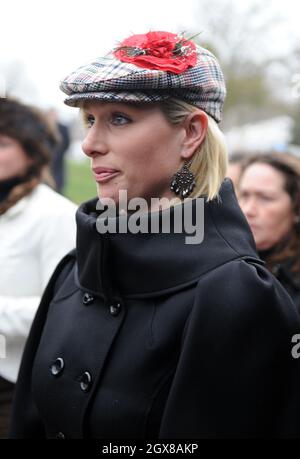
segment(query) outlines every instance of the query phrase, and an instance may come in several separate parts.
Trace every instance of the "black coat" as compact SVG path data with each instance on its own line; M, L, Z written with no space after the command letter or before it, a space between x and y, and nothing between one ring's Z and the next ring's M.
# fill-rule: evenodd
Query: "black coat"
M77 213L78 232L77 261L73 253L61 262L45 292L27 344L17 385L11 434L13 438L35 437L100 438L188 438L223 437L300 436L300 361L291 358L292 336L300 332L299 317L286 292L257 258L251 233L238 205L230 181L224 181L221 192L221 203L216 200L205 204L205 226L204 241L197 245L185 244L185 234L99 234L96 230L95 200L84 204ZM184 205L195 207L195 199Z
M285 288L291 297L294 303L297 308L300 314L300 281L298 277L290 270L289 264L282 264L278 266L276 276L277 278Z
M293 264L294 259L292 259L275 265L272 271L274 275L288 292L300 314L300 279L296 274L292 272L291 268L292 262ZM260 253L260 257L264 260L264 258Z
M69 131L68 127L60 123L57 123L57 129L59 133L60 138L60 142L56 145L52 152L51 171L55 182L56 190L61 193L65 184L65 156L70 144L70 138Z

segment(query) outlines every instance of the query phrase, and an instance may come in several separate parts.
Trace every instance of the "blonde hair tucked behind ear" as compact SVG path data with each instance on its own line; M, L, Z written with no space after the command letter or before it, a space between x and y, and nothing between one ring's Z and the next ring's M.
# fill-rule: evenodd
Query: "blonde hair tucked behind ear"
M196 179L196 186L191 194L188 198L193 198L201 196L205 196L208 202L218 196L219 190L226 173L228 160L227 149L225 142L224 136L213 118L208 115L208 128L206 136L203 142L199 148L194 154L190 168L194 174ZM179 99L171 98L161 104L162 111L170 122L174 124L178 124L182 122L188 114L199 109Z

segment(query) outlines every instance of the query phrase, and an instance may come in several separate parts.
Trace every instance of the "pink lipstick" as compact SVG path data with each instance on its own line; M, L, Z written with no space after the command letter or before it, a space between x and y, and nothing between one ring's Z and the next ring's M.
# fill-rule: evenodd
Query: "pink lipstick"
M94 167L93 170L94 177L96 181L96 182L101 183L106 182L113 178L114 177L119 174L119 171L118 171L114 169L103 167Z

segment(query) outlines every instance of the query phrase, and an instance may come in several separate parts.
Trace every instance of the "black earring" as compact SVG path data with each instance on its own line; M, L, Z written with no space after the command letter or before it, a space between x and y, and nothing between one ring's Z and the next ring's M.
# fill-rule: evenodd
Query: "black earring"
M176 173L174 175L172 179L170 189L178 195L183 199L190 195L196 185L195 178L194 174L190 171L189 167L192 161L191 160L185 162L182 168Z

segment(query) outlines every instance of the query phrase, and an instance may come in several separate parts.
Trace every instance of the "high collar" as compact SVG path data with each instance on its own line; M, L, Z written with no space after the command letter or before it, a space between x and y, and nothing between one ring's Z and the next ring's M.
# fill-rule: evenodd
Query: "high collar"
M226 179L223 183L220 192L220 198L204 203L204 238L202 243L196 244L186 244L186 236L192 236L184 231L177 233L171 217L171 226L169 235L162 232L150 234L112 233L101 234L97 231L96 222L99 215L96 211L97 199L86 202L78 209L76 217L77 223L77 255L78 259L77 282L82 289L105 298L120 295L126 298L154 297L180 289L198 281L201 276L215 268L231 260L248 256L257 258L254 241L248 225L238 205L232 186L231 181ZM198 198L179 204L183 212L190 211L195 212L200 199ZM173 217L175 207L155 213L159 218L163 218L167 211ZM145 218L149 219L152 214L145 214ZM120 216L115 219L120 221Z

